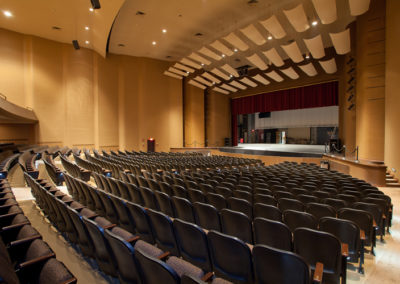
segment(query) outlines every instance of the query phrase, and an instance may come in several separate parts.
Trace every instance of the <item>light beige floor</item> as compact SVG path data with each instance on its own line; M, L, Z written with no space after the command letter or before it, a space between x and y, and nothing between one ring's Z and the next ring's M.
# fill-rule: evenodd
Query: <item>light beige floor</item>
M347 284L363 283L377 283L382 284L391 283L395 283L400 280L400 196L400 188L379 188L391 197L394 205L394 211L391 232L385 236L384 242L377 241L377 246L375 250L376 256L367 253L365 256L365 275L360 275L350 264L347 273ZM43 238L52 248L55 251L57 258L65 264L77 278L80 283L106 283L110 281L92 268L87 261L82 258L49 223L44 217L34 203L29 188L21 187L12 189L25 214L30 220L33 226L42 234ZM65 186L59 187L62 191L67 192Z

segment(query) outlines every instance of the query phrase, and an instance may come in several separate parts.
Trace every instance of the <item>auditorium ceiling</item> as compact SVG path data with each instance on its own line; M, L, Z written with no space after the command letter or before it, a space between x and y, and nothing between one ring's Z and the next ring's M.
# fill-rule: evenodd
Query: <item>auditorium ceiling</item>
M369 9L370 0L168 0L100 0L101 9L90 11L90 0L1 0L0 8L5 16L0 17L0 27L26 34L30 34L57 41L69 43L75 39L79 41L80 46L89 48L106 57L106 52L171 61L171 65L164 74L179 79L188 77L191 84L203 89L211 88L222 93L229 93L263 84L278 83L284 80L296 80L301 73L311 77L323 72L330 74L337 72L336 58L351 52L351 34L350 23ZM8 17L4 14L8 11L12 14ZM255 69L259 72L248 72Z

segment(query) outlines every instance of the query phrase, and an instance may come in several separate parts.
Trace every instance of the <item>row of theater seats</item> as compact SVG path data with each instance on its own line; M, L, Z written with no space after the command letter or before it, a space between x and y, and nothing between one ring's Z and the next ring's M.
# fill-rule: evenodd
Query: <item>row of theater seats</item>
M204 243L207 236L221 235L234 240L243 244L235 235L248 230L252 235L252 226L250 221L246 226L236 218L245 216L241 213L225 209L221 213L222 218L220 223L219 212L210 210L213 206L196 202L194 206L199 209L195 215L199 223L217 224L215 228L208 227L211 231L205 230L194 223L181 220L179 216L173 219L158 211L146 208L93 187L82 181L73 178L66 173L67 186L72 196L91 207L99 214L117 222L120 226L129 231L134 232L150 243L156 243L158 247L169 251L174 255L180 256L205 269L209 268L209 255ZM333 235L319 231L302 228L294 231L295 238L292 245L292 233L287 229L284 241L275 238L281 238L283 228L278 228L281 223L261 218L257 218L255 230L258 234L257 244L264 244L281 249L286 249L289 255L291 250L305 256L309 264L315 264L316 260L324 259L325 279L333 278L335 282L342 276L345 284L346 272L346 260L347 254L345 249L343 258L340 241ZM252 260L244 253L242 257L245 261L240 262L239 267L233 263L229 265L222 263L228 263L240 249L233 244L214 244L218 251L214 257L210 247L211 259L218 264L213 270L224 269L221 273L227 279L235 279L235 273L246 274L246 282L252 274ZM315 244L320 243L322 251L315 251L312 246L305 246L309 237L315 238ZM247 245L246 250L252 251L253 245ZM221 231L227 234L220 234Z
M40 284L55 283L59 284L64 283L77 283L76 279L66 267L63 263L57 260L53 251L43 240L39 232L33 228L16 201L7 179L0 180L0 279L0 283L7 283L11 284L20 283L36 283Z
M79 245L81 251L84 255L95 259L101 270L112 277L118 277L122 283L202 283L206 281L216 284L227 284L231 282L213 276L213 273L207 273L200 268L170 253L148 243L122 228L117 226L71 198L49 184L44 180L35 180L28 175L24 175L38 204L51 221L66 237L71 242Z

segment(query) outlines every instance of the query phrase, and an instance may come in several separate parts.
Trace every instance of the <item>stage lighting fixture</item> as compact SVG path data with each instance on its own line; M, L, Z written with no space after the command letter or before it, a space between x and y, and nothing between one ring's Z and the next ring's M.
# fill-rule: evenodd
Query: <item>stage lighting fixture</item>
M92 8L95 9L100 9L101 7L99 0L90 0L91 2Z

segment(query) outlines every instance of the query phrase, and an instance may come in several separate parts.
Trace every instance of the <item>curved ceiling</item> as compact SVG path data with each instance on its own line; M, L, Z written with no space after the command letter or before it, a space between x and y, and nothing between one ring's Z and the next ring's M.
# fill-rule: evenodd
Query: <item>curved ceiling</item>
M89 0L70 0L66 1L58 0L0 0L0 9L2 13L0 16L0 27L10 30L25 34L33 35L52 40L65 43L72 43L72 40L78 40L81 47L86 47L94 50L103 56L106 56L107 42L113 22L121 7L125 0L101 1L101 9L90 11L91 4ZM5 17L3 14L6 10L13 14L11 17ZM86 27L90 28L87 31Z

